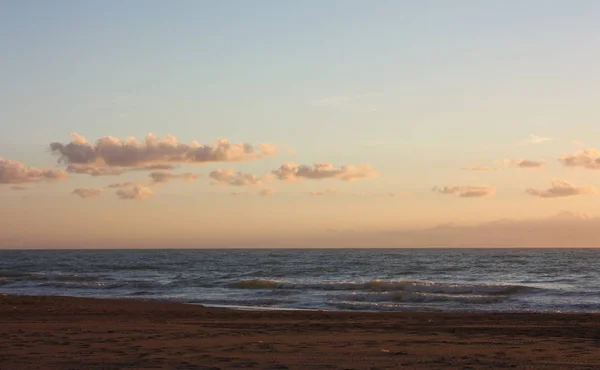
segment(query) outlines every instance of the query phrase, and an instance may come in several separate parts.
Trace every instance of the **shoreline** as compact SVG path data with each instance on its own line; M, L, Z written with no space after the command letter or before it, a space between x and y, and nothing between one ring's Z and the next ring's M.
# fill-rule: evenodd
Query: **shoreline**
M55 296L29 296L0 294L0 362L2 368L87 369L238 369L243 368L266 369L392 369L405 367L414 369L485 368L594 369L600 362L600 314L584 313L477 313L325 311L299 310L238 310L227 308L214 308L193 304L125 299L83 298Z

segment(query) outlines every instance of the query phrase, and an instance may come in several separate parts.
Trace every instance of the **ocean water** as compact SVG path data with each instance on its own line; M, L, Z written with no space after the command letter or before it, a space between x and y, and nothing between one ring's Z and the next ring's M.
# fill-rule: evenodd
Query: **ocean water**
M38 250L21 251L0 250L0 292L12 294L128 298L171 301L216 306L234 306L291 309L388 311L553 312L600 312L600 249L319 249L315 250Z

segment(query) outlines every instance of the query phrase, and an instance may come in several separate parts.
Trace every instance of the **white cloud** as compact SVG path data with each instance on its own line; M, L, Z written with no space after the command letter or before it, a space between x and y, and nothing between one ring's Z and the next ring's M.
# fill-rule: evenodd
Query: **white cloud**
M543 137L531 134L530 134L528 139L527 142L531 144L540 144L546 142L554 140L552 139L547 137Z

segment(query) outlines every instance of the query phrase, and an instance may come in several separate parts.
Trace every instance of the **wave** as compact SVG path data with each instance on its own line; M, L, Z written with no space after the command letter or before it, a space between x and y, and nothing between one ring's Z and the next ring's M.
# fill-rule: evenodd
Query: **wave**
M505 297L494 295L457 295L447 294L425 293L398 291L393 292L381 293L357 293L342 295L329 295L329 297L340 301L355 302L368 302L372 303L385 302L399 302L422 303L447 302L451 302L473 304L486 304L497 303L507 298Z
M0 271L0 284L8 284L16 282L54 281L67 282L80 282L97 281L101 279L101 277L88 275L69 274L49 273L23 273Z
M541 288L522 285L488 284L464 284L433 282L413 281L390 281L376 280L364 282L333 282L311 283L298 283L273 280L254 279L252 280L244 280L232 283L228 285L230 288L243 289L295 289L337 291L367 291L378 292L399 291L415 293L449 294L464 295L468 294L483 295L509 295L537 290Z

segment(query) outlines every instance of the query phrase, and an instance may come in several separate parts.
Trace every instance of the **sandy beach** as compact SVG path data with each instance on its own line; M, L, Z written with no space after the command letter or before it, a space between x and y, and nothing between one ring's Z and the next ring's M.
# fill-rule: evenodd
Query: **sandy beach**
M600 362L600 316L580 314L469 314L329 312L307 311L249 311L209 308L192 305L124 300L2 295L0 299L0 366L1 370L24 369L379 369L412 368L416 369L479 368L556 369L597 369Z

